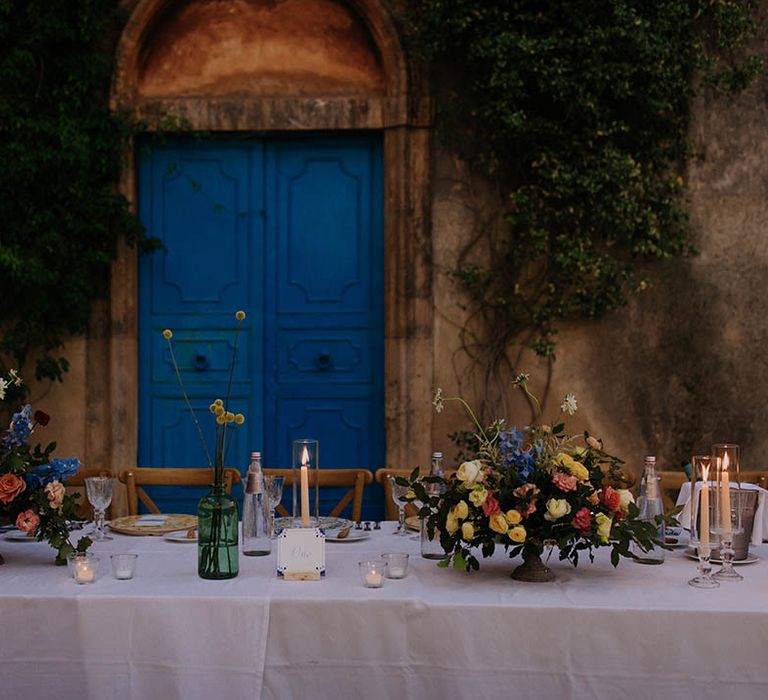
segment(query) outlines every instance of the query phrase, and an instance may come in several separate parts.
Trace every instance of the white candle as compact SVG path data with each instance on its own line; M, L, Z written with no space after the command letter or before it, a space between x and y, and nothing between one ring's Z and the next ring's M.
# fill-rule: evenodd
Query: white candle
M75 571L75 578L78 583L92 583L95 579L95 570L91 562L86 559L77 559L74 561Z
M710 543L709 493L709 488L708 481L709 467L702 467L702 483L700 495L700 510L699 541L701 547L708 547Z
M310 527L309 506L309 492L308 473L309 455L305 446L302 456L302 465L300 470L301 486L301 515L302 527Z
M395 566L389 565L389 573L392 578L400 578L404 577L405 573L404 567L399 566Z
M368 586L375 587L381 586L383 581L382 575L375 572L371 572L365 575L365 581Z
M729 459L727 451L723 459L722 468L721 491L721 508L722 512L721 517L722 533L724 538L730 538L732 534L731 515L731 505L730 494L729 475L728 471L729 465Z

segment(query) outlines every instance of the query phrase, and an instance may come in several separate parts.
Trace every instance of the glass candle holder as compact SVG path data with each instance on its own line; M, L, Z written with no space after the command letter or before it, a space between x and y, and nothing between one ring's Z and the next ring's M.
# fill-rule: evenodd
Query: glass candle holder
M88 554L84 552L76 552L67 556L67 565L68 571L71 577L74 578L75 572L74 564L75 560L80 558L84 558L88 556Z
M75 557L72 562L75 582L79 584L87 584L94 583L97 578L100 558L91 554L87 554L80 557Z
M691 496L690 519L689 525L691 546L694 547L699 560L698 569L699 575L690 580L689 585L699 588L717 588L720 584L711 575L712 567L710 561L713 544L717 547L717 536L713 530L715 523L713 503L713 490L711 480L717 473L720 463L720 457L705 455L696 455L691 458Z
M359 562L359 569L361 580L364 586L370 588L378 588L383 586L387 565L386 561L378 560L380 561L365 561Z
M392 579L403 579L407 574L409 558L409 554L405 553L385 553L380 556L385 560L387 565L386 570L386 577Z
M124 553L122 554L115 554L111 555L111 562L113 575L118 580L128 580L134 578L136 564L138 555L131 553Z
M292 521L293 527L319 527L320 523L319 514L319 441L310 439L293 440L292 447L293 504Z
M742 502L738 496L732 498L732 488L738 493L740 484L740 449L738 445L726 443L712 445L712 456L719 457L719 462L716 478L716 528L720 541L720 556L722 563L722 568L713 575L718 580L738 581L743 580L742 576L736 572L733 566L734 555L733 540L734 535L743 531L741 508Z

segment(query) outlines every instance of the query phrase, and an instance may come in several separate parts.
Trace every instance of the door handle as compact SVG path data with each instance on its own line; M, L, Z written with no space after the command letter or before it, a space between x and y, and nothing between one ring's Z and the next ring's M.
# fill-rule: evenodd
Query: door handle
M321 352L316 356L315 361L316 367L321 371L327 371L333 368L333 362L332 358L329 354L325 352Z
M203 371L209 367L209 361L206 355L198 351L194 356L193 361L193 366L196 371Z

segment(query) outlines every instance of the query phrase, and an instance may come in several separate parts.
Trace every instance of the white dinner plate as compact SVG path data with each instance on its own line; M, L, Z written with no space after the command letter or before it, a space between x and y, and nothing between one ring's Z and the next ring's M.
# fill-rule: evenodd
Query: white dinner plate
M755 554L748 554L747 558L742 560L734 560L733 564L737 566L751 564L760 561L760 557ZM690 558L698 561L698 557L693 549L686 549L685 555ZM709 562L720 565L723 562L719 559L711 558Z
M337 530L325 531L326 541L333 542L350 542L368 539L371 535L370 531L360 530L356 530L352 527L345 538L339 538L338 536L341 530Z
M198 543L197 530L189 531L183 530L169 533L164 536L165 540L173 542L186 543ZM194 533L193 537L188 536L190 532Z
M31 537L22 531L15 529L7 532L3 535L3 539L14 542L37 542L36 537L32 536Z

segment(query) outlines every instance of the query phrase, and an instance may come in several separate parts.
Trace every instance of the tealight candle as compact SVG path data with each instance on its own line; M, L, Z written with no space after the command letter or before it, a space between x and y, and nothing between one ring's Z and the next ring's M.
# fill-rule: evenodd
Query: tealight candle
M74 580L79 584L91 583L95 582L99 562L99 558L91 555L82 557L78 557L73 560Z
M371 588L377 588L383 586L386 563L384 561L367 561L363 562L359 562L359 568L362 582L364 586Z
M111 555L112 569L114 577L119 580L128 580L133 578L136 562L138 554L115 554Z
M386 577L392 579L400 579L405 577L407 571L409 556L407 553L386 553L381 555L386 562Z

